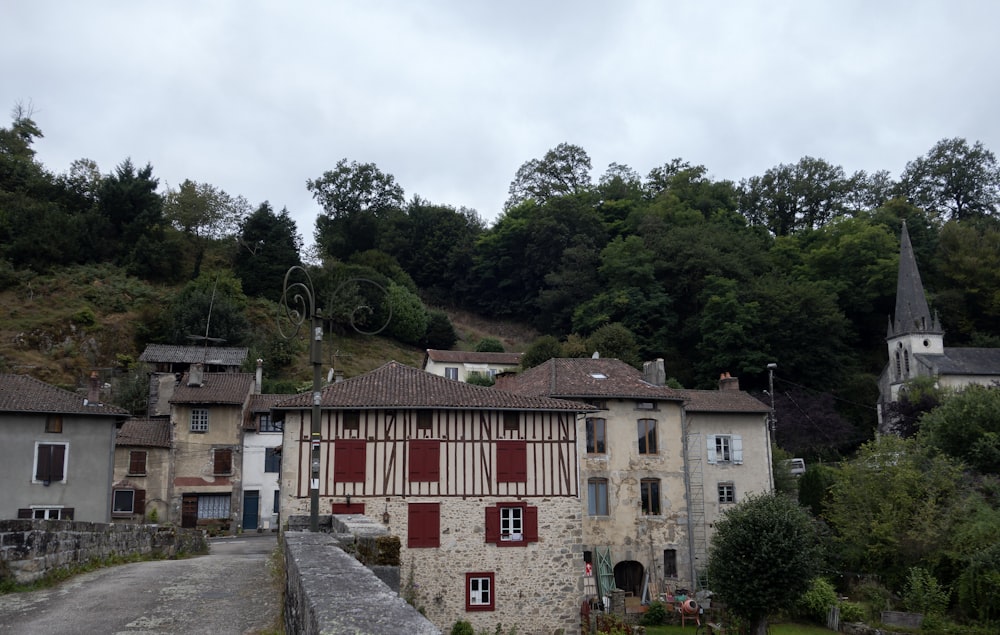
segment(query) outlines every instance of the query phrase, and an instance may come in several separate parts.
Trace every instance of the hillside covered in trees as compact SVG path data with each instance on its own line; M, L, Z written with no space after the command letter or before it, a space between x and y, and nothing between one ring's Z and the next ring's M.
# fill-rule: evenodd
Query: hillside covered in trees
M373 164L344 159L320 175L303 175L303 182L323 209L312 229L316 253L303 254L301 236L289 212L192 180L162 190L153 168L125 158L108 173L86 158L74 162L68 173L54 174L37 160L31 145L43 134L29 112L16 108L9 126L0 129L0 289L4 299L0 369L18 372L12 350L32 354L30 366L43 375L84 374L88 365L128 369L147 342L186 344L199 335L253 348L251 358L264 357L272 380L301 381L302 341L283 339L274 324L287 269L306 262L330 331L346 336L354 306L368 305L372 321L391 304L393 318L381 335L399 344L413 363L421 347L451 348L457 337L446 308L532 327L542 336L528 348L528 360L599 353L636 364L661 356L674 383L691 388L713 387L722 371L740 377L742 388L760 392L767 386L766 364L776 361L775 398L779 418L778 443L798 456L841 456L873 436L877 377L885 362L885 329L894 305L900 226L907 224L933 308L938 311L950 346L1000 346L1000 172L994 154L977 142L945 138L894 176L887 171L850 174L820 158L805 157L737 183L710 179L708 168L673 158L644 176L616 163L596 175L585 149L566 143L524 163L513 177L502 215L489 227L473 210L407 196L401 184ZM45 326L29 306L58 310L68 285L84 290L78 302ZM387 297L377 300L342 282L354 276L379 282ZM360 372L387 360L352 361Z

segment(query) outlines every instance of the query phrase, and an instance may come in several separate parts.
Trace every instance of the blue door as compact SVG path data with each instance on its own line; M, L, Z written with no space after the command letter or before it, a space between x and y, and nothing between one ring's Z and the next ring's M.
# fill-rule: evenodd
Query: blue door
M243 521L242 526L245 531L254 530L258 530L259 508L259 491L244 491L243 508Z

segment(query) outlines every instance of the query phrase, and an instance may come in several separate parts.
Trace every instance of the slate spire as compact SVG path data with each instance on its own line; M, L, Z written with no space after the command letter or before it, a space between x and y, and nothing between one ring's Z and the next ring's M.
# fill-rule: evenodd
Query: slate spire
M894 322L890 324L889 337L912 333L943 333L937 319L931 315L920 276L906 224L904 219L902 226Z

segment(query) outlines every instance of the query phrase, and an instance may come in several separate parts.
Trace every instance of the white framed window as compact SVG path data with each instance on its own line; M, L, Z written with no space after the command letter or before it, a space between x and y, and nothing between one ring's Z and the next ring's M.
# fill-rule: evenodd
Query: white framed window
M69 450L67 443L36 443L33 468L33 477L32 482L47 485L54 483L65 483L67 475Z
M116 489L113 494L113 503L112 514L132 514L134 510L135 496L135 491L131 489Z
M458 380L458 367L445 367L445 378L453 380Z
M494 610L495 606L494 601L494 575L491 571L487 573L466 573L466 611L489 611Z
M523 507L500 507L500 528L502 541L519 541L523 540Z
M31 510L31 516L33 519L50 520L71 519L73 514L65 514L67 510L61 507L33 507Z
M718 483L718 500L720 504L735 503L735 490L734 483L730 482Z
M743 463L743 455L742 440L740 435L709 435L707 438L708 447L707 445L708 462L711 464L718 464L729 463L738 465Z
M208 432L209 426L209 413L208 409L194 408L191 411L190 426L190 432Z

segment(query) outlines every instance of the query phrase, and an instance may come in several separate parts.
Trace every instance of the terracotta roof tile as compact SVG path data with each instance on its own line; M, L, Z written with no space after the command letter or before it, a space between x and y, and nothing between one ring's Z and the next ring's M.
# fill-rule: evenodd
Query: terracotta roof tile
M129 418L117 432L116 445L121 446L140 446L169 448L171 444L171 432L169 416L157 416L145 418Z
M255 375L250 373L204 373L202 386L188 386L189 373L184 373L180 382L174 391L169 403L220 404L243 405L255 384Z
M685 400L685 410L693 412L729 412L752 413L767 413L770 409L769 405L765 404L748 393L736 390L684 390L679 392L683 393Z
M494 352L479 352L426 349L427 358L437 362L470 363L481 364L516 365L520 364L522 353Z
M126 410L109 404L88 404L83 396L46 383L26 375L0 374L0 411L73 414L111 416L121 416L129 414Z
M504 378L501 383L503 389L522 394L539 395L573 399L616 398L680 401L684 397L677 390L647 383L639 370L617 359L605 358L555 358L514 376Z
M248 430L256 430L258 425L254 415L267 413L278 403L291 397L289 394L255 394L250 396L250 402L244 417L243 427Z
M153 363L205 363L230 366L241 366L248 354L248 348L228 347L214 347L149 344L140 356L138 361Z
M533 410L583 412L594 410L588 405L564 400L518 394L448 379L392 361L379 368L359 376L326 386L321 392L321 406L329 408L356 408L360 409L403 408ZM312 393L303 393L279 403L277 407L283 409L298 409L312 407Z

